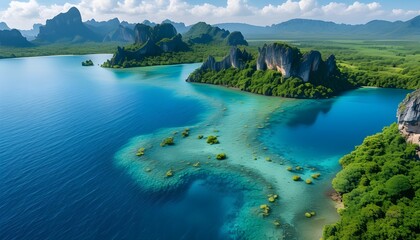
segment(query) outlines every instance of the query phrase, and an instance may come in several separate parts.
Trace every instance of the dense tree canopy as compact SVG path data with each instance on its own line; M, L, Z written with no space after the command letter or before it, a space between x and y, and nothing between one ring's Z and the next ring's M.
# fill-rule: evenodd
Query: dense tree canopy
M345 208L340 210L341 220L337 223L324 227L324 239L328 240L339 239L384 239L399 240L420 239L420 163L416 153L416 145L406 143L405 139L400 135L397 125L393 123L390 127L384 128L383 132L367 137L362 144L351 153L340 160L344 170L339 172L333 182L333 186L343 197Z

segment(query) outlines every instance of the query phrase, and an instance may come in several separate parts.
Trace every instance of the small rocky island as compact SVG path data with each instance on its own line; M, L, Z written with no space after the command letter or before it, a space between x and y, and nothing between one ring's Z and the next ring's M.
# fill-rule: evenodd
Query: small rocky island
M94 65L93 61L89 59L90 60L87 60L83 62L82 61L82 66L94 66Z
M204 62L202 66L191 74L187 79L188 82L205 83L227 86L254 93L272 96L277 96L297 98L327 98L354 87L338 69L334 55L329 56L326 61L323 60L319 51L311 51L304 54L297 48L281 43L273 43L258 49L258 56L254 56L246 51L235 47L231 49L229 54L222 60L218 62L211 56Z
M398 127L403 136L405 136L408 142L416 144L420 144L420 90L417 90L412 93L408 95L400 105L397 112L398 122Z

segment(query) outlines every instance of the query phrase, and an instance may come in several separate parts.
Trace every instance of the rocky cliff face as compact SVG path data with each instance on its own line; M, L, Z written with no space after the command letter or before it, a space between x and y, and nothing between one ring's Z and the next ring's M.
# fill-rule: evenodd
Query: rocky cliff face
M400 132L406 137L408 141L412 143L419 144L420 142L420 90L416 90L416 91L408 95L400 105L397 112L398 123Z
M158 24L153 27L143 24L136 24L134 32L134 37L136 50L128 50L119 47L113 57L109 62L110 68L116 65L120 66L124 66L124 62L133 60L140 61L149 56L155 56L161 54L165 52L174 52L185 51L189 49L186 43L182 41L182 36L176 32L176 29L171 24L166 23L162 24Z
M188 48L187 44L182 41L182 36L179 34L178 34L173 37L169 39L170 38L165 38L161 40L157 43L157 46L164 52L177 52L187 50Z
M121 42L133 42L134 40L134 32L130 29L126 28L121 25L114 31L113 31L105 36L103 41L106 42L112 41Z
M15 29L11 29L13 30L0 30L0 46L15 47L29 47L33 45L31 43L27 41L27 39L23 37L21 33L17 30Z
M266 70L268 69L275 70L282 73L282 75L286 78L296 74L299 66L299 59L301 58L301 54L298 50L287 45L275 43L274 44L264 45L263 48L259 48L259 55L257 61L257 70Z
M194 44L195 43L203 44L220 43L226 44L230 46L248 45L247 41L243 37L242 33L238 32L234 32L230 33L228 30L222 29L218 27L212 26L204 22L199 22L191 27L184 35L184 39L189 42Z
M232 47L229 54L221 61L217 62L213 56L209 56L208 58L202 65L198 71L209 71L207 70L215 71L219 71L231 68L243 69L245 66L246 62L247 62L252 59L252 55L247 52L246 51L246 50L241 51L241 50L235 47ZM189 82L196 82L197 79L194 78L194 75L190 75L187 79L186 81Z
M230 51L230 54L226 56L223 60L219 62L215 61L214 57L210 56L208 58L203 64L200 68L202 70L209 70L220 71L225 69L232 68L243 69L245 65L245 64L248 60L252 59L252 57L248 52L247 54L246 50L242 51L236 47L232 47Z
M134 39L135 44L139 44L141 45L147 42L151 37L152 31L152 27L149 26L144 24L137 24L134 29Z
M236 31L231 33L227 36L226 41L227 45L232 46L236 46L241 45L248 46L248 42L245 39L241 32Z
M159 24L153 27L148 26L150 25L142 24L137 24L135 27L134 32L135 44L137 44L141 45L145 43L150 40L156 43L162 40L163 39L170 39L174 38L177 34L175 27L170 24L166 23L162 24Z
M35 38L39 42L45 42L49 43L56 42L73 42L96 41L100 41L103 39L87 27L86 27L82 21L81 15L78 9L73 6L69 11L65 13L61 13L52 19L47 20L45 26L40 27L38 36Z
M303 55L300 52L297 48L294 48L285 44L274 43L274 44L265 45L259 49L259 55L257 61L257 70L266 70L268 69L275 70L282 73L285 78L292 77L300 77L304 82L313 81L323 81L333 74L338 71L334 56L332 54L325 63L323 60L319 51L311 51Z

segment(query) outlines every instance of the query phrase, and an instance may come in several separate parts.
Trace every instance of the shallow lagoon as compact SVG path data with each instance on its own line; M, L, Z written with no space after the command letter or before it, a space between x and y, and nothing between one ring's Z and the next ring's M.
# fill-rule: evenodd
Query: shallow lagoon
M254 238L285 235L308 239L320 233L323 224L335 221L337 215L325 192L329 189L331 178L339 168L338 158L349 151L367 135L374 133L395 120L395 109L408 91L377 89L359 89L338 98L324 101L304 100L288 100L254 95L212 86L187 84L183 80L198 64L119 70L102 69L98 66L83 68L79 64L90 57L95 63L103 62L109 55L93 55L0 60L0 71L4 74L0 81L0 181L4 182L0 188L0 238L109 238L148 239L180 238L223 239L246 235ZM322 177L311 185L290 180L293 173L287 171L286 166L302 165L305 170L300 174L305 179L313 172L321 172ZM272 214L265 219L260 214L259 206L267 202L267 194L276 192L280 198L272 207ZM220 144L211 146L196 138L198 134L219 136ZM159 147L160 140L177 132L174 146ZM318 214L312 219L305 219L303 212L314 209ZM139 147L146 147L144 160L134 155ZM221 152L227 153L228 160L216 161L214 155ZM179 135L186 127L190 128L190 136L184 139ZM284 228L277 229L272 222L279 218ZM170 168L174 169L174 176L166 179L165 172ZM199 161L200 167L191 166Z

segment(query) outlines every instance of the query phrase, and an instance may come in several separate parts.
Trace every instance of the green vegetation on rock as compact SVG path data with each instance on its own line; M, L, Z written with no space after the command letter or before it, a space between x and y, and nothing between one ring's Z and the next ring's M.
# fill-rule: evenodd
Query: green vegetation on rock
M184 132L183 130L182 135L184 138L189 136L189 129L187 128L188 129L184 129Z
M328 240L343 239L402 239L407 240L420 238L420 209L420 164L416 152L417 146L406 142L399 132L397 124L393 124L389 127L384 128L382 132L366 138L360 146L340 160L343 169L337 175L333 181L333 188L342 195L345 208L340 211L341 218L338 223L327 225L324 229L324 239Z
M94 64L92 60L87 60L83 62L82 61L82 66L94 66Z
M172 177L174 175L174 171L171 169L167 171L165 175L167 177Z
M166 138L162 141L160 145L163 147L169 145L174 145L175 143L174 144L174 139L173 137L169 137L167 138Z
M321 175L320 173L315 173L310 176L314 179L318 179Z
M224 153L220 153L216 155L216 159L219 160L223 160L227 158L227 155Z
M268 197L268 201L272 203L276 201L278 199L278 195L276 194L269 194Z
M196 70L188 77L187 81L191 82L212 84L235 88L248 92L270 96L276 96L296 98L329 98L349 89L353 89L354 85L347 81L347 76L338 71L333 58L321 63L316 72L311 72L309 81L305 81L296 75L300 74L305 75L306 69L310 69L310 60L315 61L315 57L320 57L319 53L310 52L304 56L297 48L291 47L285 44L276 43L268 46L266 51L273 50L269 47L274 46L284 50L274 49L278 52L272 54L284 54L282 58L291 58L296 55L296 59L293 59L295 66L291 71L294 75L284 77L280 71L268 69L259 70L257 62L264 62L264 57L268 53L255 53L251 54L244 50L231 50L230 54L220 62L217 62L211 57L203 64L201 68ZM297 53L288 53L288 48L292 52Z
M263 216L264 217L266 217L270 215L271 208L266 204L262 204L264 205L260 205L260 209Z
M143 152L145 152L145 148L139 148L136 154L138 156L142 156L146 153Z
M208 135L206 142L211 145L216 144L220 143L219 142L216 136L210 135L209 137Z
M293 181L300 181L301 179L301 177L297 175L294 175L292 178Z

